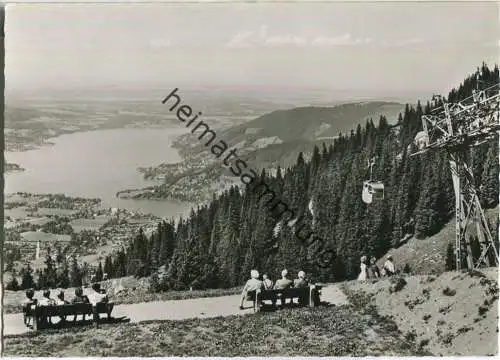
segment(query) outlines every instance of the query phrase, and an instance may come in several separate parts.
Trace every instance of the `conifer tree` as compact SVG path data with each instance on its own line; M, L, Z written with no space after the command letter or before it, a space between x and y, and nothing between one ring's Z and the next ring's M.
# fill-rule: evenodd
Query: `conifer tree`
M103 263L99 262L98 267L96 271L96 281L99 282L103 280L103 271L102 264Z

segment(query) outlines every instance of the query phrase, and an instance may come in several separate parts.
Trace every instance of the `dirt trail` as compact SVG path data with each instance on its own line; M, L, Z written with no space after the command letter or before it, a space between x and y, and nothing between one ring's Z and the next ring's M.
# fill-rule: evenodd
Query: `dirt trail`
M148 320L179 320L193 318L208 318L221 316L238 315L248 314L253 312L249 302L244 310L239 310L240 295L182 300L158 301L152 302L132 304L117 305L113 312L113 317L118 317L125 316L131 319L131 322L138 322ZM4 315L4 325L5 323L4 335L12 335L26 333L31 331L23 325L23 314L8 314ZM348 301L344 293L335 285L329 285L322 289L321 300L337 305L347 304Z

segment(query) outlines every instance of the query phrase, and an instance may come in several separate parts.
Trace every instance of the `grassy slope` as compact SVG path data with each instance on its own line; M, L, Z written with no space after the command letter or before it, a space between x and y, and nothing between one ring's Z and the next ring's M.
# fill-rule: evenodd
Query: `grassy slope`
M90 326L60 330L53 329L27 335L9 336L4 339L4 347L5 355L28 356L275 356L300 356L393 355L407 356L423 354L412 341L405 340L392 321L379 316L373 312L359 312L349 306L333 307L326 306L312 309L291 309L240 316L221 317L209 319L195 319L179 321L159 321L117 325L105 324L97 331Z
M450 222L446 224L440 232L425 239L417 239L413 237L409 239L406 243L395 249L392 249L387 253L392 255L398 269L402 270L406 262L410 266L412 273L419 274L439 274L445 271L445 264L447 245L450 240L454 245L455 239L455 219L453 218ZM486 217L490 220L492 224L496 223L499 209L497 208L486 210ZM378 260L378 264L381 268L385 260L385 256Z
M426 344L424 348L436 355L450 356L455 355L482 356L498 353L498 268L488 268L473 276L466 272L446 272L437 277L424 275L405 277L407 284L401 291L394 293L389 292L390 282L386 279L379 281L363 283L353 281L344 284L344 290L350 298L364 294L371 298L372 303L380 314L392 318L408 339L413 339L419 344Z

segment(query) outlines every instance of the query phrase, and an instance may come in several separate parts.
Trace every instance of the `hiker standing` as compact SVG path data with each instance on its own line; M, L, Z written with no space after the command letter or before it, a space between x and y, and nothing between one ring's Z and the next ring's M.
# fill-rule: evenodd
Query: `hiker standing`
M368 278L379 278L380 276L380 272L378 267L376 264L376 258L371 256L370 263L368 266Z
M365 281L367 278L367 266L366 264L367 258L366 256L362 256L361 259L360 270L361 270L358 276L358 281Z

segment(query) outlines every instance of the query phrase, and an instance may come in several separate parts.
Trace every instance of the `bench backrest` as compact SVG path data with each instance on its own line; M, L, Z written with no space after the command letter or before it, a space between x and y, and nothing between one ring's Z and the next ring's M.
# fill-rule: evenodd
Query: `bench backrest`
M272 299L278 296L289 298L297 298L301 297L308 296L310 292L309 286L304 288L296 288L280 289L266 290L262 290L258 296L263 300Z
M52 316L78 315L87 314L92 314L92 305L88 303L78 303L74 304L70 304L50 306L38 306L34 309L37 315ZM97 313L107 313L108 308L106 303L98 303L97 306Z

